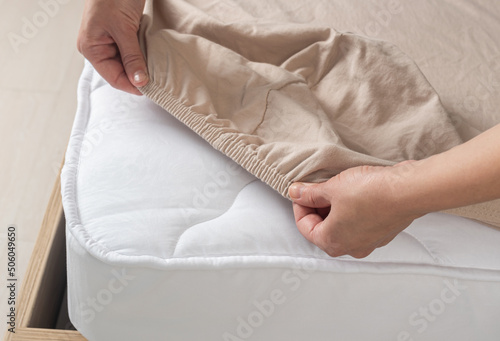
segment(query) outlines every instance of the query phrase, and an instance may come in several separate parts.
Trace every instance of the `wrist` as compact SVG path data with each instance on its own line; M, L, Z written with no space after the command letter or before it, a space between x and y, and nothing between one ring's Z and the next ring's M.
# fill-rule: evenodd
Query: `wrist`
M435 189L433 190L425 176L426 173L431 166L428 159L416 161L407 161L400 163L388 168L389 172L391 173L389 186L390 186L394 202L398 211L410 216L420 217L428 213L440 210L433 201L428 199L434 195Z

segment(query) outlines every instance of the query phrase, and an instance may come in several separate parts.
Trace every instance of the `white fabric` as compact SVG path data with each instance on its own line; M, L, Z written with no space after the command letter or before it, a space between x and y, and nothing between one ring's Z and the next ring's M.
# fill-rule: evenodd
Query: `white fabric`
M79 85L79 106L67 152L62 178L63 203L67 222L68 290L70 319L88 340L412 340L498 340L500 333L500 232L477 222L444 214L431 214L417 220L388 245L362 260L347 257L331 258L300 236L294 224L291 203L250 175L146 98L130 95L111 89L87 63Z

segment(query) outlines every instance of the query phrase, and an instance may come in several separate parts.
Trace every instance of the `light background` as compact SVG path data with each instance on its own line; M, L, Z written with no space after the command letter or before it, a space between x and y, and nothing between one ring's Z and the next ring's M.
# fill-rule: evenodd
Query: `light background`
M78 78L83 67L83 58L76 49L76 38L83 9L83 1L62 1L42 0L16 1L0 0L0 134L1 138L0 149L0 313L0 338L6 330L7 298L7 252L6 231L10 223L17 227L17 271L18 285L17 299L19 302L19 291L56 177L65 151L76 109L76 93ZM59 5L45 8L40 3L55 3ZM29 31L27 21L34 25L35 30ZM21 37L18 44L12 44L11 40Z

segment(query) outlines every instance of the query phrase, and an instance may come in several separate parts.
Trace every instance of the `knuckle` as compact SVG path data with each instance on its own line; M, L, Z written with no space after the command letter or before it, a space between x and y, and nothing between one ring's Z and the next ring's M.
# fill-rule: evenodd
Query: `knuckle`
M142 57L140 55L132 53L125 53L127 54L122 54L121 57L123 65L126 66L138 63L139 62L140 62Z
M383 247L390 243L392 240L393 239L389 239L385 241L384 241L377 246L378 248Z
M361 251L357 251L349 253L351 256L357 259L361 259L366 257L372 253L374 251L372 250L363 250Z
M131 19L127 19L129 20L120 20L117 24L116 28L118 32L119 32L123 35L131 36L136 34L138 27L133 23L135 22Z
M79 52L86 57L90 56L91 54L91 50L93 42L92 41L88 35L84 34L80 34L77 39L77 47Z
M324 248L325 253L326 253L331 257L338 257L346 254L343 249L337 246L329 246Z
M335 250L327 250L326 253L331 257L338 257L342 255L342 254L338 252Z
M77 49L80 53L82 53L81 44L81 40L80 36L78 36L76 41L76 45Z
M78 51L82 54L86 51L87 45L88 45L86 37L80 34L77 38L77 47Z
M304 195L308 203L309 202L314 206L312 207L317 207L318 205L319 204L317 194L316 196L315 192L308 188L304 189Z

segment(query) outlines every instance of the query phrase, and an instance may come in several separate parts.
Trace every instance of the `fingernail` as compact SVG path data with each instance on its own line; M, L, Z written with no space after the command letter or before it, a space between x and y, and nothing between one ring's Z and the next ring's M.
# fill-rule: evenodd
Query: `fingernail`
M295 199L300 199L304 186L302 183L294 183L289 187L289 191L288 191L290 198Z
M148 77L144 71L140 70L140 71L135 72L133 77L134 79L134 83L139 84L137 83L142 83L147 80Z

